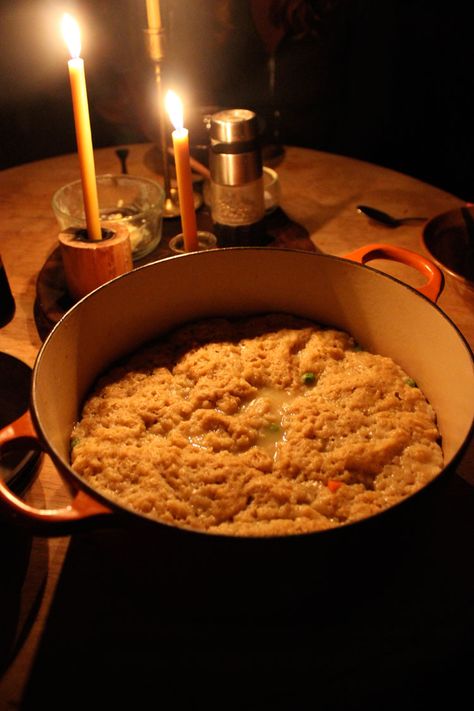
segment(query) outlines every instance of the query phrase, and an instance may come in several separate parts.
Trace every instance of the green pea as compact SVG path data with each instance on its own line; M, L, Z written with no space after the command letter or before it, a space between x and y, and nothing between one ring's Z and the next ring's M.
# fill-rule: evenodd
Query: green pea
M306 385L313 385L316 381L316 376L314 372L308 371L303 374L301 378L303 383Z
M416 382L413 378L409 377L410 378L405 379L405 384L407 384L409 386L414 388L417 387L417 383Z

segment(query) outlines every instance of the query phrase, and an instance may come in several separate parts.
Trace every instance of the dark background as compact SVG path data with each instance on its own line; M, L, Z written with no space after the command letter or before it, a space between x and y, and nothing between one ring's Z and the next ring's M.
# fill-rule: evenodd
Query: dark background
M286 709L318 708L333 711L462 708L472 689L474 610L472 489L457 476L448 488L392 531L383 527L354 538L348 550L315 546L296 552L285 546L235 566L232 556L182 546L180 538L164 541L128 531L100 531L74 537L47 617L21 709L131 708ZM470 107L474 82L473 3L395 0L342 0L322 19L316 35L282 37L275 53L275 88L269 87L269 48L257 32L246 1L163 0L170 33L167 79L185 98L191 138L202 140L202 115L211 107L244 105L259 111L264 142L285 142L354 156L406 172L474 201L473 113ZM145 0L0 0L0 168L76 150L65 46L58 30L61 13L69 8L81 22L95 147L154 140L158 132L152 69L144 51ZM2 529L2 600L0 674L11 656L10 642L17 626L23 571L30 556L35 569L47 571L47 545L43 542L17 541L11 530Z
M342 528L332 534L257 541L215 539L158 527L140 528L124 523L120 528L73 535L44 627L20 708L24 711L77 711L101 709L220 711L429 711L471 708L474 620L472 550L474 531L472 487L458 476L439 481L403 506L349 530ZM2 581L0 585L0 675L12 633L24 614L18 603L21 584L34 585L22 571L31 556L36 587L47 570L47 541L35 538L32 549L24 533L1 526Z
M295 7L306 5L320 17L310 34L291 29L274 39L257 30L249 3L242 0L161 0L168 34L167 60L163 69L166 82L183 95L192 143L203 142L202 115L211 108L244 106L259 112L264 142L279 141L348 155L391 167L443 188L467 200L474 200L474 148L472 139L473 113L470 106L474 88L474 56L472 36L474 4L453 0L448 3L435 0L337 0L322 2L289 2ZM94 144L98 147L153 140L159 135L153 69L145 53L143 34L146 23L146 0L15 0L0 0L0 168L76 150L67 67L68 54L58 26L64 10L74 13L81 25ZM271 90L269 67L272 56L275 63L275 85ZM263 13L267 0L255 3Z

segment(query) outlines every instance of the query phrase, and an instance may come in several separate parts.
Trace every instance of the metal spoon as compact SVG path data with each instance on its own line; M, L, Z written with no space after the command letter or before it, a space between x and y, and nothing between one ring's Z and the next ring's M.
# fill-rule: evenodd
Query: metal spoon
M127 174L128 172L126 163L129 152L130 151L126 148L120 148L115 151L115 152L120 161L122 174Z
M397 218L385 212L370 206L362 205L357 205L357 210L370 218L392 228L398 227L406 222L415 221L424 221L428 219L427 217L416 216Z

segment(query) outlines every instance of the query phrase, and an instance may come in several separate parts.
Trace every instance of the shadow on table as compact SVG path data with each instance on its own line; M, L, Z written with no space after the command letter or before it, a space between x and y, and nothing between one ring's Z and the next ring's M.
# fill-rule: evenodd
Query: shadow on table
M114 530L78 536L72 540L29 683L22 709L55 708L118 708L295 709L421 709L433 698L451 708L459 708L470 678L472 641L474 629L472 545L474 538L474 490L459 477L452 478L443 493L421 509L423 518L387 538L369 533L338 548L314 545L274 548L268 554L233 562L233 552L208 550L190 544L190 537L159 540L146 532Z
M0 678L17 654L30 630L40 606L47 576L48 562L48 549L46 541L33 539L29 534L2 521L0 528Z

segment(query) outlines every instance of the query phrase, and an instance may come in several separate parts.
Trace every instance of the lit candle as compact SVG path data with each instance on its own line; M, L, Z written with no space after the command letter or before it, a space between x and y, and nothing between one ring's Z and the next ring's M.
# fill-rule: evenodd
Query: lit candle
M161 21L160 4L159 0L146 0L147 15L148 21L148 25L149 29L161 29Z
M177 180L180 212L183 236L186 251L194 251L198 249L198 243L191 170L189 149L188 130L183 127L183 113L181 101L174 92L168 91L166 98L166 106L171 122L175 129L172 134Z
M101 240L101 232L93 149L83 59L79 56L81 49L79 28L75 20L70 15L64 14L62 21L63 34L71 55L68 65L74 114L76 137L80 168L84 205L88 235L91 240Z

